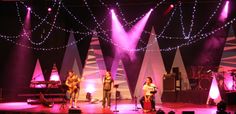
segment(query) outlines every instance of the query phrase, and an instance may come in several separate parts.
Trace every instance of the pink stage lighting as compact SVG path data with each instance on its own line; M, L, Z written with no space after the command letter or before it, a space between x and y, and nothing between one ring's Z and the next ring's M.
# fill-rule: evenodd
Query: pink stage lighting
M174 5L172 4L168 7L169 8L165 10L164 15L167 15L174 7Z
M53 11L52 10L49 6L48 11L49 12Z
M31 11L31 7L27 7L27 10L30 11Z
M120 48L116 48L117 53L121 54L123 51L127 51L128 48L129 50L129 45L127 39L128 38L126 33L123 27L119 21L114 11L115 10L111 10L112 16L112 38L114 41Z
M218 103L221 99L221 98L218 86L215 76L214 75L212 82L209 93L210 98L214 99L214 100L216 104L218 99Z
M95 91L95 86L92 84L87 84L86 87L86 92L91 93L95 92L96 90Z
M225 5L220 15L220 21L225 21L225 20L228 16L229 5L229 1L226 1Z
M112 17L112 38L117 45L117 46L116 50L118 54L122 56L128 54L131 60L134 60L135 56L134 51L140 38L147 21L150 15L153 10L154 9L150 9L150 11L140 20L127 32L126 32L116 16L115 12L112 10L111 9Z

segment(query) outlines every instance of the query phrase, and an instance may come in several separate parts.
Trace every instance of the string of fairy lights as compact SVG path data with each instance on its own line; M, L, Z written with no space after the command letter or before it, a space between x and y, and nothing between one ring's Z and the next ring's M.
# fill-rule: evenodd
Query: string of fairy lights
M199 1L195 0L193 8L193 12L192 15L190 28L187 38L190 37L193 29L195 16L196 8L196 6L198 2ZM181 9L182 9L182 8L181 7ZM186 38L185 37L185 39L186 39Z
M0 34L0 38L2 38L17 45L27 48L37 50L49 51L62 49L70 46L75 45L89 35L92 35L100 33L106 36L99 35L99 38L110 43L116 47L124 49L124 47L120 46L114 42L112 40L109 36L108 33L112 31L110 30L105 30L102 26L106 21L108 16L106 15L102 20L102 21L97 20L88 3L86 0L83 0L85 5L87 8L91 17L96 25L94 29L91 29L88 27L65 6L62 1L56 2L58 1L53 1L58 4L58 6L52 22L47 21L48 17L48 13L45 17L42 17L32 10L29 12L32 14L40 20L39 24L36 24L29 32L33 32L37 30L44 23L45 23L51 26L46 36L44 37L41 36L42 41L38 42L36 42L32 41L30 35L29 37L27 31L23 30L24 34L14 35L6 35ZM151 43L147 44L147 46L139 48L134 50L129 50L132 51L158 51L156 50L147 50L150 45L156 44L158 39L162 38L167 39L191 39L187 41L189 42L182 43L171 47L160 49L160 51L168 51L175 50L178 48L196 43L200 40L207 38L211 35L212 35L221 30L224 29L236 21L236 18L234 18L223 25L213 30L208 32L202 33L204 29L208 26L213 17L216 16L217 12L218 12L220 7L222 4L222 0L219 1L216 8L211 15L204 25L196 34L192 34L193 28L194 26L196 7L199 1L195 0L194 3L192 15L191 22L189 29L189 31L186 35L185 30L183 18L182 4L181 2L179 3L178 7L180 11L180 22L182 30L183 36L184 37L166 36L163 35L167 27L169 26L174 14L175 14L177 8L174 8L174 9L166 24L163 28L159 35L157 35L154 33L149 32L145 30L144 31L143 33L153 35L155 35L156 41L155 41ZM54 28L62 31L65 32L76 34L82 34L85 36L69 44L57 47L44 48L42 47L33 47L22 44L17 42L11 39L18 38L25 36L33 45L42 45L47 39L51 38L50 35ZM88 32L75 31L64 28L56 25L56 20L59 13L62 8L80 25L82 25ZM118 7L119 14L121 14L121 18L126 23L122 26L132 26L132 24L136 22L142 18L145 14L142 15L129 22L125 19L125 16L118 2L116 2L116 6ZM18 3L16 2L17 15L22 27L24 27L24 23L22 21L21 17ZM107 4L101 0L97 0L101 3L101 5L106 7L108 11L110 9ZM157 9L158 5L159 6L166 1L162 0L162 1L156 4L153 9ZM19 2L27 8L28 6L22 1ZM52 7L54 8L55 3ZM43 31L43 35L44 33L46 31Z
M57 19L58 13L59 15L60 6L61 2L58 3L58 5L55 16L54 16L52 25L49 30L49 31L46 36L42 38L42 41L38 42L34 42L31 37L30 35L29 37L27 30L25 30L24 26L25 26L23 22L22 21L21 16L19 12L20 12L19 9L18 4L16 1L17 13L19 19L19 23L20 22L23 29L23 33L26 37L31 43L31 44L36 45L42 45L49 37L54 27L52 26L55 25ZM31 32L29 33L35 32L33 31L37 29L33 29L29 31ZM46 20L45 19L40 22L41 23L42 23ZM38 26L34 27L35 28ZM23 38L25 38L24 36Z
M76 34L80 34L87 35L91 34L91 32L85 32L75 31L68 29L65 28L60 26L54 25L48 21L46 19L45 23L49 25L54 27L54 29L56 29L60 30L64 32ZM43 21L43 18L37 14L37 13L32 10L31 9L31 14L34 14L32 15L41 21ZM25 8L29 7L23 2L21 1L19 2L25 6ZM61 6L64 8L66 7L63 7L63 2L61 2ZM84 25L85 26L82 22L80 24Z
M198 35L199 37L201 32L202 34L202 32L207 26L207 24L208 26L211 20L215 15L218 11L222 3L222 0L220 0L218 3L217 7L216 8L211 15L210 17L209 15L209 18L204 25L199 31L197 34L190 36L191 37L196 37ZM158 38L167 39L171 39L169 40L174 39L174 40L177 39L181 39L181 40L185 37L181 37L169 36L165 36L163 35ZM148 31L143 31L151 35L152 35L159 36ZM185 26L184 25L183 22L181 22L181 26ZM181 16L183 14L181 13L180 13L180 17L182 17L184 16ZM181 27L183 28L185 27ZM182 8L182 5L181 6Z

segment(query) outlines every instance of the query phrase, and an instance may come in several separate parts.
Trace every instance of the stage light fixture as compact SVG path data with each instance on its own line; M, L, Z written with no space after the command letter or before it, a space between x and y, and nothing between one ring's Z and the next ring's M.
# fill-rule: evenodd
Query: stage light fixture
M162 109L158 109L156 113L157 114L165 114L165 113Z
M153 10L151 7L150 11L152 12Z
M175 112L174 111L170 111L170 112L167 113L169 114L175 114Z
M90 102L92 98L91 93L87 92L86 95L86 99Z
M208 104L211 105L215 106L216 104L214 100L215 99L210 98Z
M31 7L27 7L27 10L30 11L31 9Z
M49 6L48 11L49 12L53 11L52 10Z
M194 114L196 112L192 111L183 111L182 114Z

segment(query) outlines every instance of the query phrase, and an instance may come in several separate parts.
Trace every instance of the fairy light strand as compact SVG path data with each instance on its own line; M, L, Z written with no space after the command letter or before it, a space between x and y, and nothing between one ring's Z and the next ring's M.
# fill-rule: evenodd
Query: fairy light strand
M199 1L195 0L193 8L192 16L190 28L189 32L187 37L189 38L191 35L193 29L195 16L196 8L198 2Z
M178 45L178 46L171 47L160 49L160 51L168 51L177 50L175 49L185 46L189 46L187 45L193 44L202 39L204 39L211 35L212 35L221 30L227 27L236 21L236 17L226 23L220 27L215 29L211 32L206 33L201 35L199 39L196 39L192 41ZM38 48L29 46L19 43L18 43L11 39L6 37L6 36L0 34L0 37L4 39L5 39L5 40L20 46L23 47L35 50L49 51L63 49L76 44L85 38L86 36L76 41L66 45L58 47L52 48L54 47L48 48ZM141 50L131 50L134 51L158 51L156 50L147 50L141 49L143 50L139 49ZM105 39L107 40L103 40L109 42L109 40ZM117 46L119 45L114 45Z
M34 45L42 45L49 37L51 33L52 32L57 19L57 15L58 16L61 5L61 0L58 4L57 11L55 15L54 16L52 25L49 30L49 31L45 37L44 37L42 41L38 42L36 42L32 41L31 37L27 35L27 33L24 28L24 25L21 19L22 18L19 18L19 20L22 25L24 33L29 41ZM19 11L18 3L16 1L17 12L19 16L19 17L21 17Z
M207 28L207 26L212 18L213 18L218 11L222 3L222 0L220 0L218 3L217 7L216 8L207 21L204 25L199 31L197 34L197 35L201 33L205 28L206 26Z
M91 32L87 32L73 31L69 29L64 28L60 26L54 25L51 23L47 21L45 21L45 23L52 26L56 29L69 33L72 32L74 34L80 34L87 35L91 34ZM42 21L44 19L35 12L31 10L31 12L33 15L34 16L38 19ZM23 3L25 2L19 2L22 4L27 8L27 5L25 4ZM62 2L61 3L62 5Z

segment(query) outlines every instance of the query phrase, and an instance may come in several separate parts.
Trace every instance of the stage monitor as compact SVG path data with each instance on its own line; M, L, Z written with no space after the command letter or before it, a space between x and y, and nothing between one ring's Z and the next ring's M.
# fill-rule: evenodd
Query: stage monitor
M74 108L70 108L68 114L82 114L82 111L80 109Z
M183 111L182 114L194 114L194 111Z

